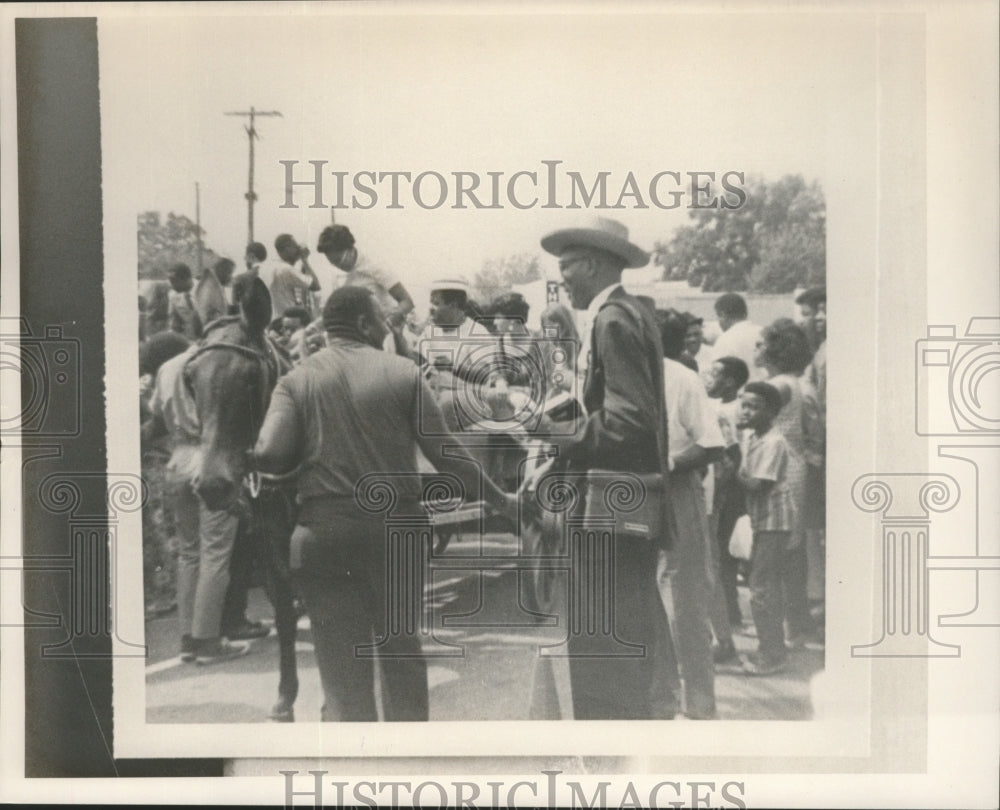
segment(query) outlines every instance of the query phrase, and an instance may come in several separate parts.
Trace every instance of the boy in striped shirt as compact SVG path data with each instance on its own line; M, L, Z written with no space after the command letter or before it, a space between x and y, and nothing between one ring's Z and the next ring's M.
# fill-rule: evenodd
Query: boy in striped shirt
M746 492L747 509L753 532L753 543L750 564L751 609L758 636L758 651L744 660L742 666L745 674L763 676L783 671L787 663L783 626L782 559L790 541L794 515L794 506L786 481L789 451L784 436L772 424L782 406L781 395L775 387L765 382L750 382L744 388L741 398L738 427L747 429L743 442L739 478Z

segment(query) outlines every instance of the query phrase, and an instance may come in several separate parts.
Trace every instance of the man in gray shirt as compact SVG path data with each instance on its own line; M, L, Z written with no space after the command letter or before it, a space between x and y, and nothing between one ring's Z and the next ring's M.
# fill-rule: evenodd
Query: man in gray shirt
M401 555L389 555L386 516L366 510L357 485L367 475L384 474L391 479L395 499L394 515L419 515L421 487L416 465L416 451L419 447L439 471L458 476L468 493L480 494L485 501L514 522L517 515L516 499L479 474L478 468L446 432L443 417L417 366L408 359L379 350L387 334L384 313L369 289L355 286L340 288L328 298L323 317L329 343L278 382L255 449L258 467L264 471L283 472L298 466L299 523L292 537L291 568L309 613L325 700L323 720L376 721L373 659L357 652L386 630L387 582L414 574L406 568L392 569L400 557L411 562L425 558L422 550L414 546ZM383 715L389 721L428 719L428 683L417 627L388 636L377 648L383 677ZM424 543L416 534L406 543Z

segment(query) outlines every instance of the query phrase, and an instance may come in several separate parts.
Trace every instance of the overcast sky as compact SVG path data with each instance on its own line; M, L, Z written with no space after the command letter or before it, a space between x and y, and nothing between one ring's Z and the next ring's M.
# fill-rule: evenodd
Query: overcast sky
M246 240L247 139L242 120L222 114L233 110L280 110L283 117L258 119L255 236L270 248L277 233L289 231L312 249L331 212L306 207L314 200L308 189L296 191L297 210L284 209L285 171L279 160L299 160L299 177L311 176L310 160L328 160L325 171L361 172L476 172L488 183L487 172L544 171L543 160L562 160L559 171L578 171L588 181L607 170L609 196L616 197L630 171L644 191L657 171L738 171L771 179L793 172L829 183L825 135L839 87L837 65L851 58L848 37L833 15L811 14L398 14L387 4L365 11L339 3L305 18L295 5L271 16L102 18L99 26L105 160L127 165L134 210L174 211L194 217L194 183L201 185L201 219L210 247L240 260ZM472 278L486 259L523 252L542 254L537 241L545 231L576 219L581 211L531 209L453 210L447 205L423 211L403 184L402 209L390 209L387 180L373 209L336 211L337 221L350 225L364 254L396 271L418 298L433 277L460 273ZM645 249L687 220L687 210L632 210L603 213L622 220ZM335 178L328 174L323 193L332 202ZM313 263L322 276L333 272L319 255ZM437 185L427 183L424 196L433 204ZM545 260L546 271L555 273L555 260Z

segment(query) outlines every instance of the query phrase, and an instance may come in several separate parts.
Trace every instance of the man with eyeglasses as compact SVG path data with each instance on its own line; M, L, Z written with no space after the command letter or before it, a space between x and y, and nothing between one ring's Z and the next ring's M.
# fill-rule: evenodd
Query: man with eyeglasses
M666 473L667 444L661 344L653 313L620 285L623 268L646 266L650 255L630 241L625 226L611 219L595 218L579 227L557 230L543 237L540 245L558 258L563 284L573 308L587 311L587 324L582 331L581 361L587 368L582 398L587 413L572 435L562 435L555 425L543 420L542 430L550 434L571 481L596 470L614 480L615 471L640 475ZM667 538L615 531L609 559L600 558L599 544L582 543L572 576L599 569L614 572L613 587L594 597L614 600L596 608L601 615L613 617L613 633L574 633L569 638L569 662L575 719L634 719L671 718L678 709L676 694L679 685L670 632L655 580L657 552ZM664 508L664 528L670 523L663 493L650 492L647 497ZM594 486L587 485L588 498L595 494ZM594 527L595 535L607 530Z

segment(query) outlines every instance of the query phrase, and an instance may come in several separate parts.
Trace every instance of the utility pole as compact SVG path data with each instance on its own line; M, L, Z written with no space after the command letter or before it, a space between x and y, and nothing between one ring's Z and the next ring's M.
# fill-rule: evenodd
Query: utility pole
M248 203L248 243L254 241L253 207L257 197L254 191L254 140L259 137L254 125L256 116L277 117L283 117L279 111L258 111L252 106L249 111L226 112L225 115L230 116L249 117L249 125L244 127L247 133L249 142L249 159L248 190L245 196Z
M202 274L202 253L203 249L202 232L200 221L200 186L198 182L195 182L196 198L196 221L197 243L197 275L199 279Z

